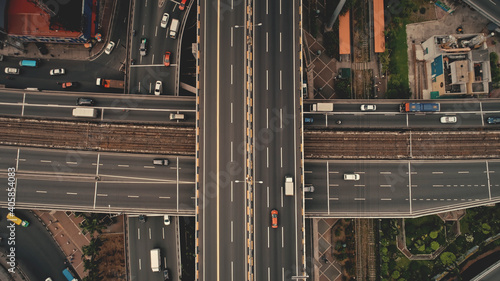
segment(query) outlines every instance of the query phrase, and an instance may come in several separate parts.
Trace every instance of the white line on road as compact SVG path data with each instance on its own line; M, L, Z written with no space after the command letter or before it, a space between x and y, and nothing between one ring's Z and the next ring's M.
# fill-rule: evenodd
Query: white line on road
M139 196L135 195L128 195L128 198L139 198Z
M284 148L280 147L280 156L281 162L280 160L281 164L281 169L283 166L283 149Z
M75 162L68 162L70 161L66 162L66 164L71 165L76 165L79 163Z
M118 167L127 167L125 168L129 167L129 165L123 164L119 164Z
M165 239L165 229L166 228L162 227L162 238ZM165 256L164 264L166 264L166 258Z
M269 208L269 186L267 186L267 208Z
M489 0L492 4L497 5L493 0Z
M53 161L47 160L40 160L40 162L45 163L50 163Z
M231 47L233 47L233 31L234 33L233 27L231 27L231 31L230 36L231 34Z
M469 174L469 171L460 171L457 173L462 174Z
M23 96L22 109L21 116L25 116L24 115L25 99L26 95L24 92Z
M360 185L353 185L356 187L364 187L366 186L362 184Z
M156 167L152 166L144 166L144 168L150 169L154 169Z
M280 0L279 7L280 5L280 16L282 13L282 0Z
M155 37L157 37L158 30L158 26L156 26L155 31Z
M282 248L284 248L284 227L281 227L281 232L282 236L281 234L282 238Z
M390 201L393 199L391 198L381 198L382 201Z
M231 145L230 149L231 155L231 162L234 162L233 155L233 141L231 141Z
M380 185L380 187L391 187L393 185Z
M268 2L270 1L266 0L266 16L268 13Z
M231 101L231 125L233 122L233 104Z
M280 70L280 90L282 90L282 70Z
M231 261L231 280L234 280L234 263L235 262Z
M70 195L77 195L77 193L73 192L68 192L65 194Z
M17 159L20 161L26 161L26 159Z
M231 242L233 242L233 236L234 228L233 230L234 224L232 220L231 222Z
M443 174L442 170L441 172L432 172L432 174Z
M270 238L269 227L267 227L267 240L268 248L270 248Z
M286 280L285 279L285 271L283 266L282 268L282 281Z
M268 32L266 32L266 52L268 52Z
M269 111L267 107L266 110L266 128L269 129Z
M310 173L308 174L311 174L314 172L311 170L305 170L304 173L306 174Z
M266 156L267 168L269 168L269 147L266 147Z
M270 267L268 267L267 270L268 281L271 281L271 279L270 276L271 278L270 273Z
M283 186L281 186L281 207L283 207L283 198L284 200L283 195Z
M141 232L139 228L137 229L138 233L138 240L142 239L141 238Z
M152 235L151 228L148 229L149 233L149 239L153 238L152 237Z
M36 193L42 193L46 194L48 192L46 191L38 191L37 189Z
M233 85L233 66L231 63L231 85Z
M267 87L269 86L268 83L269 82L268 79L268 70L266 70L266 90L270 89Z
M354 198L355 201L363 201L366 199L364 198Z
M283 128L283 111L280 107L280 128Z
M151 64L154 64L154 54L152 54L152 59Z
M392 172L380 172L380 174L392 174Z
M159 199L169 199L172 197L159 196Z
M144 35L145 27L145 25L143 25L142 28L142 35ZM142 59L142 56L141 57Z
M329 198L329 200L339 200L339 198Z
M444 187L444 185L431 185L434 187Z
M141 261L143 260L139 259L138 262L139 266L138 264L139 270L142 270L142 266Z
M234 183L235 182L231 181L231 202L233 202L233 196L234 192L233 194Z
M280 38L279 36L280 40L280 44L279 42L280 46L280 52L282 52L282 34L280 31Z
M97 194L97 196L106 197L109 195L107 194Z

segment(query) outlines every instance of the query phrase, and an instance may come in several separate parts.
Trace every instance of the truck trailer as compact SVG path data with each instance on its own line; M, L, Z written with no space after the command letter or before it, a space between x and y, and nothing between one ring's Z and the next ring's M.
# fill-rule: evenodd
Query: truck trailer
M73 117L81 117L92 118L96 118L98 113L98 110L94 108L78 107L73 109L72 114Z
M124 87L124 82L120 80L114 80L99 78L97 78L96 81L96 85L98 86L102 86L106 88L112 88L123 89Z
M311 111L316 112L329 112L333 111L333 103L316 103L311 105Z
M438 103L402 103L400 107L400 111L403 112L439 112L440 110L440 104Z
M288 176L285 176L285 195L289 196L293 196L294 194L294 187L293 178Z
M180 23L178 19L172 19L170 27L170 31L169 34L170 38L175 39L176 39L179 28L179 23Z
M161 263L161 258L160 249L156 248L158 249L153 249L150 251L151 261L151 266L152 272L158 272L160 271Z
M15 223L17 225L21 225L23 227L27 227L29 226L29 222L25 221L27 220L22 220L14 215L14 214L9 212L6 217L7 217L8 220Z

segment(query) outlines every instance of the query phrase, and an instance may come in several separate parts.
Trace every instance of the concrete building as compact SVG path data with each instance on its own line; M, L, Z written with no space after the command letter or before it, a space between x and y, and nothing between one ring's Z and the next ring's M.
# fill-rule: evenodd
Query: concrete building
M486 40L487 36L483 34L457 34L453 35L440 35L434 36L425 41L416 50L416 58L421 61L425 61L426 70L427 88L423 90L423 98L435 98L452 97L472 95L481 95L489 93L489 84L491 80L491 74L489 60L489 53L486 44Z

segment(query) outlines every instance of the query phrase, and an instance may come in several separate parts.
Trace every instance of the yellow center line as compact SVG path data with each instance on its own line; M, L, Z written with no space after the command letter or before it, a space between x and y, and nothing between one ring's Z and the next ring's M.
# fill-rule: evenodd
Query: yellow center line
M217 276L216 280L219 281L220 279L220 233L219 226L220 228L219 205L219 152L219 135L220 131L219 124L219 114L220 98L219 85L220 53L220 0L218 0L217 15L217 75L216 82L217 106L216 131L217 129L216 156L216 218L216 232L217 240L216 244L217 250Z

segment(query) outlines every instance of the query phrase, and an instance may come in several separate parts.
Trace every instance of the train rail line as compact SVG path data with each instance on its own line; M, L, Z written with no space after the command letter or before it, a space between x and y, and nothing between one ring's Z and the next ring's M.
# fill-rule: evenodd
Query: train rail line
M18 146L116 152L127 152L195 156L195 128L190 126L106 123L91 121L59 121L29 118L0 118L0 144ZM493 130L405 131L362 131L304 130L304 150L306 159L473 159L500 158L500 131Z
M166 126L148 125L107 123L76 121L60 121L18 118L0 118L0 144L5 145L50 148L70 149L96 151L123 152L133 152L178 155L194 156L195 150L195 127L186 126L164 125Z

